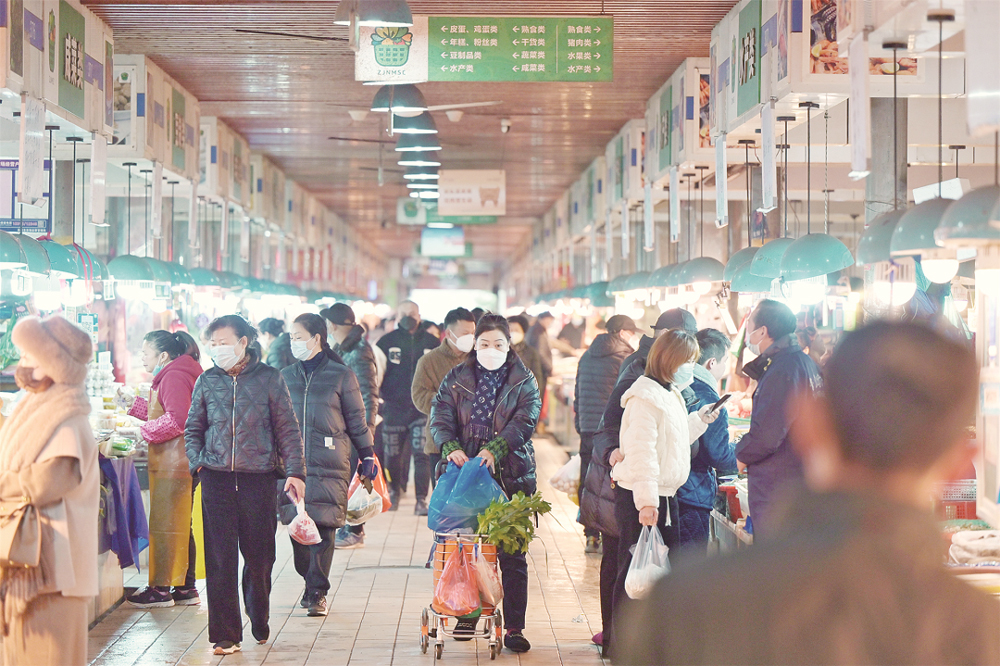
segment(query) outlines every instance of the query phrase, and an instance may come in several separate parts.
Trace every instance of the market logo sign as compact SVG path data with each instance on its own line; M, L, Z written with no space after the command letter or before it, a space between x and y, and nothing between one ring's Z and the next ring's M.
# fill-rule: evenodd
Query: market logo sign
M361 46L355 55L355 79L359 81L394 83L420 83L428 80L428 18L424 16L413 16L414 25L410 27L360 27L358 42Z

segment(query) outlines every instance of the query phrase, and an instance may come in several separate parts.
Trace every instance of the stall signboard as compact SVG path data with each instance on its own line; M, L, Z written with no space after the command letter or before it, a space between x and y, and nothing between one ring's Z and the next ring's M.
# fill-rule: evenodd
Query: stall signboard
M240 205L245 209L249 209L250 203L250 170L249 166L250 158L250 151L248 141L236 132L232 132L232 161L231 176L232 180L231 191L232 200Z
M486 215L501 216L506 214L506 187L505 170L466 170L442 169L439 174L438 187L439 191L438 210L443 215Z
M302 227L302 218L304 210L304 204L305 190L295 182L286 179L285 191L286 211L284 230L287 235L296 236L300 231Z
M671 88L674 97L671 118L670 143L672 147L672 160L668 166L680 166L685 167L695 164L711 164L713 160L713 151L711 143L709 97L711 86L711 64L709 58L690 58L685 60L670 79ZM655 174L654 182L664 178L667 174L667 169Z
M41 201L38 206L17 203L15 194L19 173L19 159L1 159L0 164L0 230L15 234L21 231L37 234L49 233L52 229L48 213L48 202L50 197L49 182L50 162L45 159L43 163L44 171L42 181L43 188Z
M645 119L636 119L628 122L619 135L622 140L621 165L622 181L621 179L622 196L630 202L638 202L643 200L645 180L644 165L645 137Z
M585 201L586 189L585 182L586 172L571 185L569 190L568 209L568 215L569 233L574 239L582 235L585 226L586 200Z
M274 224L283 225L285 221L286 211L286 180L283 172L279 169L262 153L251 153L250 164L251 202L249 210L252 217Z
M589 169L589 181L588 188L590 192L590 202L588 206L588 224L603 224L606 206L606 160L604 156L599 156L592 163Z
M214 117L202 117L201 122L201 132L203 148L201 152L201 161L205 176L201 179L199 188L203 195L217 201L226 200L230 197L231 187L231 175L232 132L222 121Z
M307 195L307 200L306 213L304 218L305 226L303 235L311 248L317 247L322 239L324 217L326 210L317 198L311 195Z

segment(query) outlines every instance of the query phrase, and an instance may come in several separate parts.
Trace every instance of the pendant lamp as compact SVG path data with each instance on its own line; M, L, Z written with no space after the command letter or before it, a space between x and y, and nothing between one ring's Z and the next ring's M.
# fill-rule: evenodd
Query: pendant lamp
M19 234L15 237L20 246L25 262L25 266L22 270L29 275L33 277L44 277L48 275L50 270L50 265L47 253L37 241L29 236Z
M46 253L50 263L50 276L65 279L75 279L81 277L77 260L73 253L66 247L52 240L42 240L38 242Z
M773 279L754 274L751 269L751 263L747 262L741 267L736 269L730 282L732 290L739 293L766 293L770 292Z
M947 248L954 248L1000 243L1000 229L990 225L991 214L1000 202L1000 186L993 184L970 191L947 207L933 235L936 242Z
M386 85L380 88L376 93L369 109L373 112L391 112L396 115L405 116L417 116L427 111L428 106L421 91L414 84L402 84L398 85Z
M402 134L399 138L396 145L395 150L399 152L436 151L442 148L436 135Z
M6 232L0 231L0 269L19 269L26 266L26 260L19 245L15 236Z
M439 199L440 195L438 190L418 190L416 191L410 192L409 196L412 198L424 200L425 199L434 200Z
M412 189L437 190L439 186L436 181L411 181L406 184L407 188Z
M704 256L704 197L705 171L709 168L705 166L696 166L695 168L701 171L701 177L698 185L700 193L699 216L698 224L700 235L700 256L687 262L682 270L677 273L678 284L690 285L692 291L699 297L710 292L714 282L722 282L726 266L716 259Z
M755 275L771 279L781 277L781 260L788 247L795 241L791 238L776 238L766 243L759 248L749 265L750 272Z
M431 114L426 111L418 115L412 117L395 115L392 116L392 134L437 134L438 130Z
M726 265L723 274L723 281L731 282L737 270L748 264L753 258L760 248L751 246L741 249L732 255Z
M414 181L439 180L439 171L437 167L409 167L406 171L403 177L407 180Z
M891 260L890 247L893 234L900 219L907 211L896 209L883 214L874 219L859 239L857 250L857 262L861 264L872 264Z
M439 167L441 164L437 151L414 151L416 152L401 153L397 164L401 166L426 167Z

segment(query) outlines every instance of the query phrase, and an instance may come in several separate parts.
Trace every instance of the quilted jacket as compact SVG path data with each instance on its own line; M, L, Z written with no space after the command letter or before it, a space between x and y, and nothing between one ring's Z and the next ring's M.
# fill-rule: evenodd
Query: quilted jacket
M574 410L576 431L580 433L594 433L599 430L601 418L609 397L613 391L622 362L634 351L619 335L605 333L597 336L579 361L576 377Z
M366 412L366 419L369 429L374 430L379 400L379 386L374 352L369 344L364 338L364 328L356 324L348 334L343 343L332 346L333 350L341 356L345 365L353 371L359 385Z
M353 372L345 365L323 358L315 369L307 375L301 361L282 370L281 374L288 388L297 419L302 432L307 470L305 500L307 512L319 525L340 527L345 524L348 490L353 473L351 465L351 446L356 449L361 457L372 455L372 434L366 422L362 395ZM291 506L285 494L282 499Z
M541 404L538 387L534 377L514 353L509 353L506 363L509 368L506 384L501 388L494 411L494 427L496 436L504 441L508 451L507 455L498 461L499 481L509 496L521 490L530 495L536 491L536 478L534 450L530 439L538 420ZM466 426L470 422L477 381L476 372L477 362L473 356L449 371L432 403L430 418L430 429L436 445L440 448L451 442L458 442L470 458L478 455L479 447L466 437Z
M192 474L202 467L213 470L255 473L272 473L305 479L302 439L287 387L278 370L261 362L258 353L251 347L247 351L251 359L238 376L232 377L216 365L205 371L195 383L191 406L185 426L186 451Z

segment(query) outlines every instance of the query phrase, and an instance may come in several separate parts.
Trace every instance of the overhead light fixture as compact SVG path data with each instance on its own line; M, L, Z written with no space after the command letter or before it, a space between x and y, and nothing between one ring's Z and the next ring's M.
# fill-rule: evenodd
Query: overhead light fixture
M451 223L432 222L425 225L429 228L448 229L452 229L455 225Z
M887 262L879 262L874 266L873 281L873 290L875 298L888 307L899 307L909 302L916 293L916 269L912 257L904 257L899 259Z
M398 116L418 116L427 111L428 107L423 95L415 85L409 84L387 85L380 88L374 97L370 108L371 112L391 112Z
M957 274L958 262L955 250L942 248L936 244L934 234L946 211L953 202L947 199L936 198L917 205L905 213L900 219L893 233L890 245L890 253L893 257L916 256L921 257L921 268L929 281L939 283L949 282Z
M414 25L411 11L405 0L357 0L356 11L356 24L363 27L410 27Z
M682 270L677 273L677 280L679 284L690 285L695 293L699 295L707 294L711 289L713 282L722 282L725 267L721 262L713 258L705 257L699 257L685 263Z
M51 240L43 240L38 242L45 251L50 263L50 275L54 277L66 279L73 279L81 277L78 264L75 255L70 250L62 245Z
M726 264L723 274L723 281L730 283L737 270L750 263L760 248L751 246L742 249L738 251L731 256Z
M1000 242L1000 229L990 224L991 213L1000 203L1000 186L994 185L974 189L949 205L934 233L934 240L945 247L963 248Z
M873 264L883 261L889 261L891 257L890 249L892 237L900 218L906 213L905 209L896 209L883 214L874 219L859 239L857 249L857 263L862 264Z
M781 260L788 247L793 243L794 239L785 237L773 239L760 247L749 264L749 271L754 275L771 279L781 277Z
M439 171L437 167L412 167L407 169L406 173L404 175L404 179L411 181L428 181L433 180L435 181L439 179Z
M748 262L734 272L730 284L732 291L740 293L769 293L771 289L773 278L763 277L752 273L751 268L751 263Z
M395 149L398 152L436 151L441 149L440 141L433 135L403 134L399 137Z
M150 300L155 297L154 276L151 266L145 259L129 254L117 256L108 263L108 270L115 283L115 290L119 296L133 300Z
M15 236L21 248L23 256L25 260L25 267L20 270L33 277L43 277L48 276L50 269L50 263L47 254L38 241L28 236L21 234Z
M406 186L410 189L434 190L438 190L438 185L436 182L424 181L417 181L413 182L408 182Z
M18 243L16 237L9 233L0 231L0 269L16 269L26 267L26 260Z
M841 270L854 264L854 259L849 249L839 240L825 233L808 234L792 242L786 249L781 258L781 277L788 282L804 280L827 275Z
M423 199L438 199L440 195L438 191L434 190L420 190L411 192L409 196L412 198Z
M405 116L394 115L392 119L392 132L395 134L434 134L438 133L435 121L429 112L424 112L415 116Z
M441 163L437 152L418 152L402 153L397 163L401 166L428 167L439 167Z

